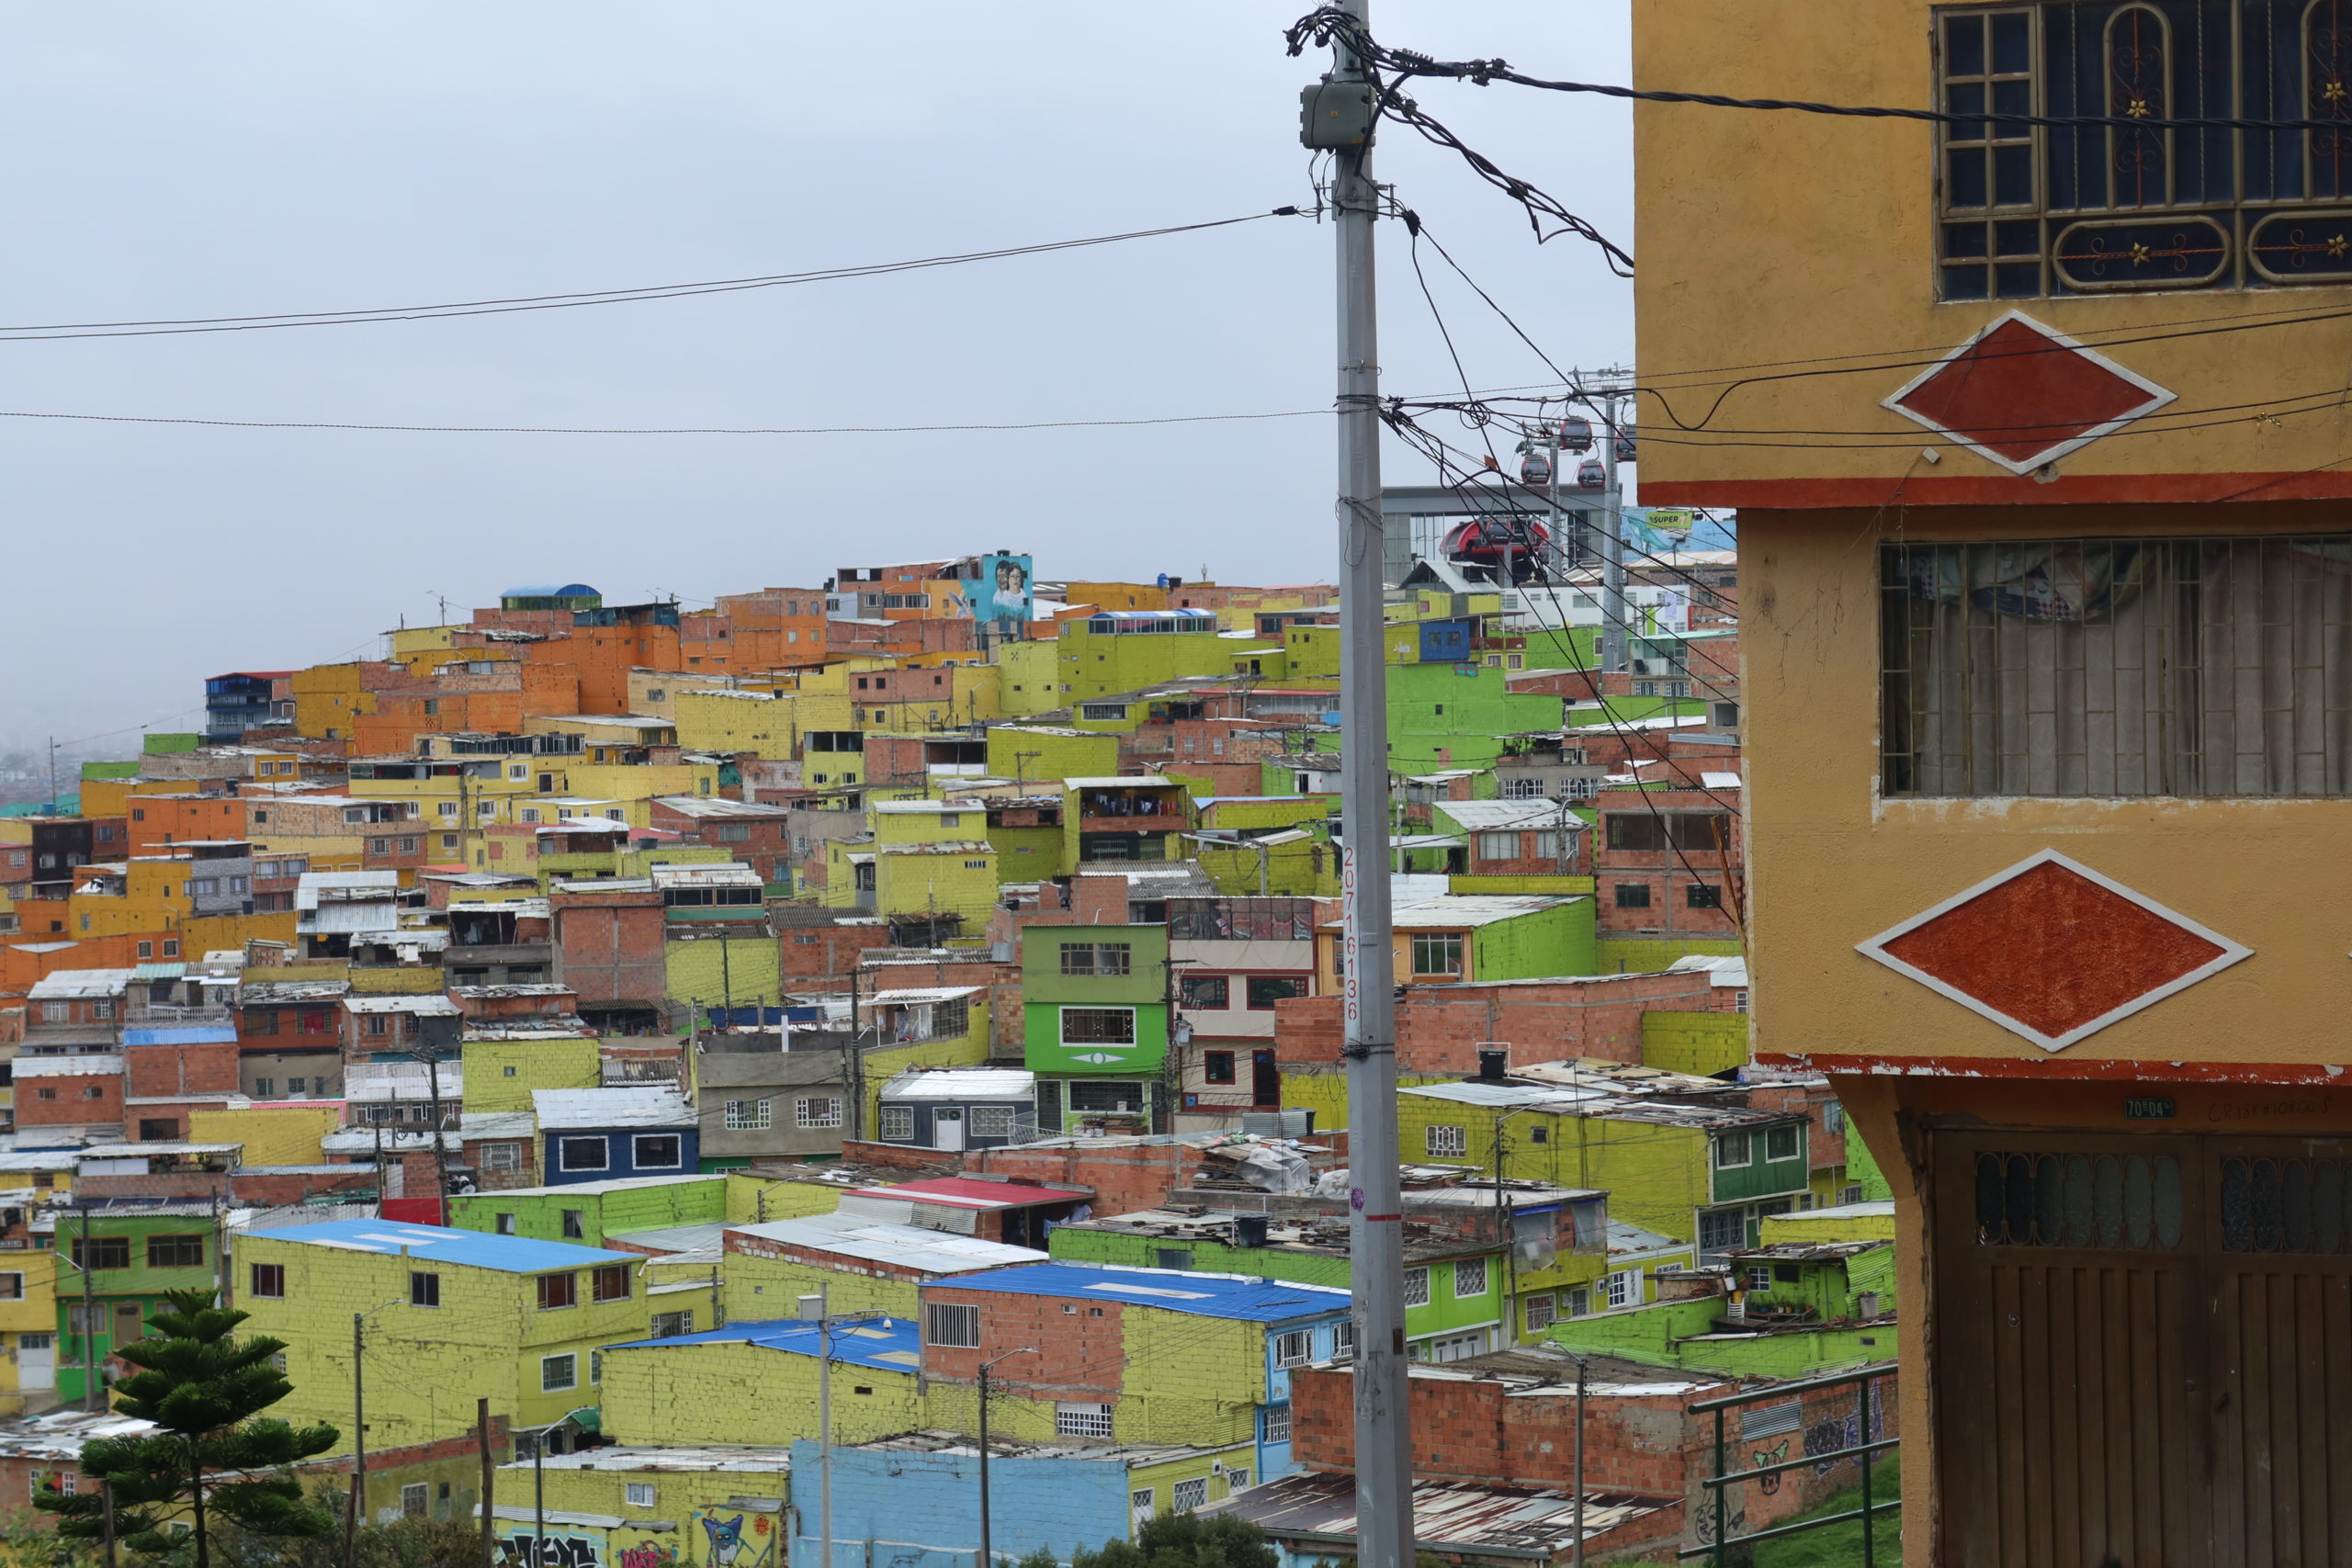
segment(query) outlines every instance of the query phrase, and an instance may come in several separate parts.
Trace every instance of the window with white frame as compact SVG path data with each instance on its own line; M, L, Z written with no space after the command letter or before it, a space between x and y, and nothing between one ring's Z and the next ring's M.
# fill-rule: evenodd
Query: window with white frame
M577 1356L571 1352L541 1358L541 1384L543 1392L553 1392L571 1389L577 1385Z
M1544 784L1542 778L1534 776L1509 777L1500 780L1498 793L1500 798L1507 800L1529 800L1544 798Z
M1001 1105L970 1107L968 1112L968 1131L973 1137L1009 1138L1014 1134L1014 1107Z
M1425 1128L1424 1136L1425 1153L1431 1156L1466 1156L1466 1129L1461 1126L1430 1125Z
M1539 1333L1557 1319L1557 1297L1551 1293L1544 1293L1522 1298L1522 1314L1524 1329L1529 1333Z
M931 1346L945 1348L978 1348L980 1344L979 1308L977 1304L933 1303L927 1305L927 1341Z
M404 1483L401 1489L401 1512L403 1518L422 1518L429 1516L430 1488L428 1483Z
M650 1337L657 1338L678 1337L694 1333L695 1313L691 1309L683 1311L652 1314L650 1320Z
M1352 1319L1340 1321L1334 1325L1333 1360L1351 1360L1354 1356L1356 1341L1356 1327Z
M1426 1268L1418 1268L1406 1270L1403 1277L1404 1304L1408 1307L1430 1304L1430 1270Z
M1521 835L1516 832L1495 831L1478 833L1476 837L1477 857L1483 861L1504 861L1521 858Z
M607 1139L601 1135L560 1138L559 1143L559 1165L566 1172L604 1170L609 1168L609 1151Z
M679 1168L683 1163L683 1140L678 1134L634 1134L632 1141L633 1166L637 1170Z
M522 1146L519 1143L504 1142L501 1143L488 1143L478 1145L481 1168L486 1171L513 1172L522 1169Z
M1276 1335L1274 1341L1274 1362L1279 1369L1306 1365L1311 1358L1312 1335L1308 1330L1295 1330Z
M656 1505L656 1486L650 1483L626 1483L625 1487L625 1502L628 1506L650 1508Z
M1747 1167L1753 1162L1752 1135L1746 1131L1725 1132L1716 1139L1714 1149L1714 1163L1718 1168L1735 1168Z
M1134 1044L1136 1039L1135 1008L1103 1008L1065 1007L1060 1010L1061 1038L1065 1044Z
M1064 1402L1056 1404L1056 1431L1057 1436L1106 1438L1114 1436L1114 1407L1111 1404ZM1197 1484L1201 1489L1201 1500L1204 1502L1206 1483L1204 1478L1195 1483L1177 1483L1175 1489L1178 1507L1187 1506L1182 1500L1187 1484Z
M1453 1267L1453 1294L1457 1301L1482 1297L1487 1292L1489 1274L1488 1259L1480 1258L1458 1260Z
M795 1122L797 1128L808 1129L837 1128L843 1125L843 1100L837 1097L802 1097L795 1100Z
M1287 1403L1267 1405L1264 1411L1262 1440L1269 1443L1288 1442L1292 1437L1292 1406Z
M772 1124L772 1102L767 1099L728 1100L723 1103L723 1124L727 1131L767 1130Z
M911 1140L915 1134L914 1113L911 1107L903 1105L885 1105L880 1108L879 1137L886 1141Z
M1204 1476L1175 1482L1171 1488L1171 1507L1176 1512L1193 1511L1204 1506L1208 1501L1208 1479Z
M1644 1296L1642 1270L1636 1268L1613 1272L1606 1277L1605 1283L1608 1305L1612 1308L1642 1304Z

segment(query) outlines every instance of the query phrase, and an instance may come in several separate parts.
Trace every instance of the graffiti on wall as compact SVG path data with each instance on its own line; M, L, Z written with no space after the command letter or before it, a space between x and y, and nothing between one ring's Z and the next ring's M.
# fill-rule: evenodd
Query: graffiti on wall
M604 1568L597 1541L584 1537L548 1535L544 1537L526 1532L500 1537L499 1543L501 1568Z
M673 1568L678 1560L678 1551L673 1546L650 1540L642 1540L633 1545L617 1546L613 1550L614 1568Z
M1807 1427L1804 1435L1804 1454L1822 1460L1813 1468L1816 1476L1826 1476L1846 1460L1836 1457L1861 1445L1860 1413L1850 1412L1845 1416L1829 1417ZM1883 1404L1873 1405L1871 1440L1877 1441L1885 1436L1885 1415Z
M1783 1438L1770 1447L1753 1450L1748 1457L1751 1469L1758 1469L1780 1463L1789 1457L1789 1439ZM1777 1494L1785 1472L1777 1471L1757 1477L1755 1483L1760 1492L1768 1495ZM1808 1444L1807 1453L1812 1451Z
M773 1562L775 1540L775 1521L768 1515L734 1511L730 1517L718 1510L698 1510L696 1515L709 1548L707 1562L718 1568L768 1568Z

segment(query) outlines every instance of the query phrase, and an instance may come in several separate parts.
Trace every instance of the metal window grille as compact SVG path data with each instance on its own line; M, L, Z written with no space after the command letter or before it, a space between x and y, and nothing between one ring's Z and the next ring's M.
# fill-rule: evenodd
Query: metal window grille
M834 1128L843 1125L842 1100L833 1097L797 1098L795 1102L795 1119L797 1127L809 1129ZM766 1101L756 1102L764 1108ZM761 1125L766 1125L763 1116Z
M1292 1438L1292 1408L1288 1403L1266 1406L1265 1410L1263 1440L1269 1443L1286 1442Z
M1306 1330L1284 1332L1275 1337L1275 1364L1279 1369L1307 1364L1311 1355L1311 1334Z
M1453 1293L1457 1300L1485 1296L1488 1288L1488 1269L1487 1258L1458 1260L1454 1265Z
M1136 1015L1133 1008L1063 1008L1061 1014L1062 1041L1066 1043L1133 1043L1136 1040Z
M968 1130L974 1137L1007 1138L1013 1135L1015 1129L1015 1108L1011 1106L973 1106L968 1112Z
M1208 1479L1204 1476L1175 1482L1171 1488L1171 1500L1173 1510L1180 1512L1196 1510L1205 1506L1208 1500Z
M1425 1154L1433 1156L1466 1156L1466 1129L1461 1126L1431 1125L1424 1129Z
M881 1107L879 1134L884 1140L910 1140L915 1135L914 1114L911 1107L886 1105Z
M1891 546L1883 550L1883 786L1891 795L2333 796L2352 794L2352 534L2256 537L2129 538Z
M1430 1304L1430 1270L1425 1268L1408 1269L1403 1275L1403 1302L1407 1307Z
M1109 1438L1114 1435L1113 1406L1107 1404L1063 1404L1056 1405L1056 1432L1060 1436L1092 1438ZM1173 1489L1178 1508L1197 1506L1205 1502L1206 1482L1204 1478L1193 1483L1178 1482ZM1188 1484L1199 1487L1199 1501L1187 1505L1184 1500Z
M980 1343L979 1307L974 1304L933 1303L927 1306L927 1339L932 1346L945 1348L978 1348Z

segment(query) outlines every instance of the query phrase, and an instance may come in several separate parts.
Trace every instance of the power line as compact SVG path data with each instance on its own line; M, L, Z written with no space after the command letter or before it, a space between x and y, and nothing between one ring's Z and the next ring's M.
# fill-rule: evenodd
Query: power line
M1893 118L1973 127L2028 127L2055 129L2116 129L2145 133L2172 130L2326 132L2352 136L2352 113L2338 118L2264 119L2231 117L2148 118L2090 115L2048 116L1991 110L1974 114L1878 106L1860 106L1649 89L1533 77L1513 70L1501 58L1442 62L1422 53L1377 44L1358 19L1338 7L1326 6L1307 15L1286 30L1291 53L1296 56L1310 39L1318 48L1339 41L1370 67L1390 71L1400 80L1419 77L1464 79L1482 86L1500 82L1549 91L1602 96L1620 99L1851 118Z
M1050 253L1221 228L1277 217L1304 215L1301 208L1287 206L1242 217L978 252L736 278L424 305L171 320L67 323L0 327L0 341L51 341L77 338L168 335L426 320L637 302L870 276Z
M1330 408L1141 418L826 427L567 427L389 423L330 421L270 421L0 410L0 419L12 419L230 428L476 434L793 436L800 435L1005 432L1078 428L1106 428L1262 421L1329 416Z

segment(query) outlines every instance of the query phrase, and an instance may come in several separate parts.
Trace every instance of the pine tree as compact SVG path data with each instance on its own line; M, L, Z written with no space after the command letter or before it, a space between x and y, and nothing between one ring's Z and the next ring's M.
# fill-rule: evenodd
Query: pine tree
M263 1536L300 1537L327 1534L334 1526L328 1511L304 1500L300 1483L283 1470L295 1461L334 1447L340 1434L329 1425L297 1429L283 1420L253 1417L288 1394L292 1386L271 1360L285 1342L266 1337L234 1339L231 1332L250 1314L214 1306L211 1292L193 1290L170 1292L148 1319L151 1334L115 1353L141 1370L115 1385L117 1413L155 1423L153 1433L87 1441L80 1458L82 1473L110 1490L116 1538L131 1551L157 1556L175 1555L192 1543L195 1568L209 1568L208 1520L216 1517ZM107 1499L101 1490L65 1495L43 1488L35 1498L38 1508L61 1515L61 1535L90 1540L105 1535ZM187 1534L170 1528L184 1521Z

